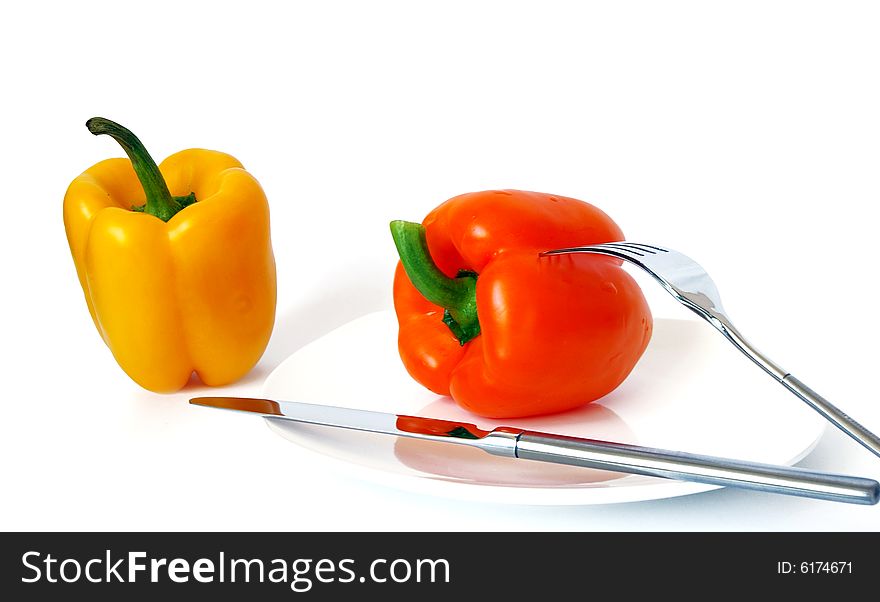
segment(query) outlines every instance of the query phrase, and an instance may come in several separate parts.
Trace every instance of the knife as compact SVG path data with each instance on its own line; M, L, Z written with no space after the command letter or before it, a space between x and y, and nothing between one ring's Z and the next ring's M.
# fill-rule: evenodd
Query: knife
M509 427L499 427L488 432L468 423L290 401L232 397L200 397L189 400L193 405L258 414L273 420L283 420L471 446L497 456L539 461L746 489L855 504L874 505L880 498L880 483L872 479L820 472L794 467L774 465L539 432Z

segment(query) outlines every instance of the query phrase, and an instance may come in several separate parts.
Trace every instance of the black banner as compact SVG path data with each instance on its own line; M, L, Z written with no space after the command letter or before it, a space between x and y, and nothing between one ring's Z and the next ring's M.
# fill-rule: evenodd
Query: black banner
M353 596L381 596L381 600L447 596L468 599L475 595L512 596L598 595L598 591L626 599L637 593L689 598L689 594L703 597L713 590L729 593L757 593L834 592L838 596L873 584L880 569L880 534L872 533L271 533L9 533L0 535L0 590L7 600L62 600L70 596L91 600L146 599L161 595L163 600L191 600L193 595L239 594L256 600L343 599Z

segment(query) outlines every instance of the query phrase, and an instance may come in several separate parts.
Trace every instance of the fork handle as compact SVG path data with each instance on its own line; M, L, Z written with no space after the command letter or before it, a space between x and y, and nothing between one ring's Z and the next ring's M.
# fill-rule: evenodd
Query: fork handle
M798 379L789 373L779 381L789 390L844 432L876 455L880 457L880 438L823 397L808 387Z
M876 455L880 457L880 438L778 365L748 342L745 338L734 326L728 317L721 311L707 312L690 307L699 315L708 321L718 330L737 348L770 375L835 426Z

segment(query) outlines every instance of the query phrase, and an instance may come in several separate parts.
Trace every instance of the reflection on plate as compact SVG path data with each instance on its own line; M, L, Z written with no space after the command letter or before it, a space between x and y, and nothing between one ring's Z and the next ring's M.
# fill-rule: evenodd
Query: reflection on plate
M824 421L750 363L707 324L689 320L656 320L653 338L642 360L622 386L600 401L569 412L547 416L495 421L468 414L449 399L435 395L414 382L401 366L396 347L397 325L392 311L365 315L331 332L288 357L266 380L263 393L268 398L295 400L468 422L488 430L503 425L548 432L777 464L794 464L812 450L824 430ZM527 504L584 504L624 502L679 496L718 488L713 486L491 456L474 448L268 419L269 426L280 435L318 453L340 460L339 467L352 469L356 476L419 492L486 501Z
M407 438L397 438L394 444L394 456L406 466L419 472L441 478L476 484L519 487L526 483L533 487L583 486L588 484L605 482L627 476L620 473L546 463L521 461L511 458L494 456L475 448ZM602 435L604 439L624 441L633 439L634 435L622 420L612 411L601 405L591 404L578 411L570 413L572 419L579 424L592 426L590 430L619 433L614 437ZM454 413L462 415L460 420L474 420L465 410L450 411L449 400L443 399L428 405L416 413L423 416L448 416Z

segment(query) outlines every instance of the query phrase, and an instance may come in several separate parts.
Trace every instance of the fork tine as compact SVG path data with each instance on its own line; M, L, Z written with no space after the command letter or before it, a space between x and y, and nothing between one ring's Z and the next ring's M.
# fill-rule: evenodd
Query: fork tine
M625 241L619 241L621 242L608 243L615 246L622 246L631 247L650 254L665 253L669 252L668 250L661 247L656 246L643 243L636 243Z
M635 245L622 242L612 242L602 246L614 249L620 252L625 252L636 255L643 258L646 254L656 254L655 251L643 249Z
M568 254L604 252L613 256L621 256L625 259L637 260L636 256L641 257L644 255L631 249L615 247L609 244L596 244L582 247L569 247L550 250L539 253L540 256L551 256Z
M659 252L669 252L659 247L637 243L610 242L608 243L599 243L582 247L569 247L545 251L540 253L541 256L550 256L563 254L582 253L587 253L599 251L603 251L611 255L617 256L634 261L639 262L638 258L656 254Z
M654 251L647 251L638 247L637 247L623 243L612 242L593 245L589 248L611 251L629 257L633 256L642 257L649 253L654 255Z

